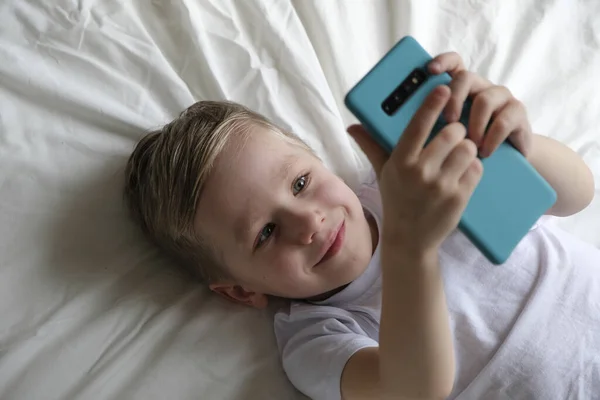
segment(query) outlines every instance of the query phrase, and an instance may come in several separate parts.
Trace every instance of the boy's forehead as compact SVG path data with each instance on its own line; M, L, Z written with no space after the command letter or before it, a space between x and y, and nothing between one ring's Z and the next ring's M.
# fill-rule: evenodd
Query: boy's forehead
M262 208L266 206L271 197L273 190L295 174L294 166L304 157L309 156L308 152L301 148L292 144L270 132L253 132L246 137L243 143L236 143L226 147L216 161L214 168L207 181L198 206L197 218L206 221L210 219L218 220L227 224L232 223L236 233L241 229L247 229L255 214L260 213Z
M238 174L240 169L244 172L249 170L253 171L262 170L265 172L281 171L283 169L289 170L290 167L301 158L311 155L306 150L266 128L259 127L240 138L235 138L231 143L226 146L217 163L216 169L220 169L223 165L231 169L239 169L234 173Z

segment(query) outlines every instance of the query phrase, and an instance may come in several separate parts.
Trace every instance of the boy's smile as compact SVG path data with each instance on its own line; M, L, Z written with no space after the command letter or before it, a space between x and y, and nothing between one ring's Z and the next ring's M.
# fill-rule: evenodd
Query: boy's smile
M345 221L342 221L337 228L332 231L325 243L321 251L323 254L315 266L316 267L320 265L340 252L343 246L345 237Z
M343 181L324 166L320 160L299 145L283 138L265 128L253 127L247 138L234 138L217 158L200 200L195 221L196 230L215 247L233 280L213 283L211 289L227 297L246 304L260 307L266 304L266 295L305 299L329 292L356 279L368 266L373 248L371 229L357 197Z

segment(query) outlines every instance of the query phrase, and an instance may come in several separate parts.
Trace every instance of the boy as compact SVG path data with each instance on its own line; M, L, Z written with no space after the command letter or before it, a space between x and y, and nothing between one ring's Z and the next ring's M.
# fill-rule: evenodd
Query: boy
M448 72L454 77L450 87L438 87L426 100L389 158L358 125L348 129L370 160L380 183L368 182L357 195L325 167L303 142L251 111L232 103L198 102L165 127L140 141L128 162L126 195L130 209L148 236L202 278L214 292L241 304L265 308L271 295L289 299L289 305L275 316L276 335L287 375L297 388L314 399L418 399L591 398L600 392L600 336L593 333L600 327L600 271L595 267L600 251L543 222L533 228L504 266L492 266L455 227L483 171L477 155L488 156L507 138L521 151L558 192L558 200L548 213L564 217L583 209L593 198L593 180L589 170L574 152L551 139L532 135L524 108L507 90L465 70L458 54L450 53L437 56L429 66L432 73ZM474 99L467 135L457 116L467 95ZM425 141L441 111L450 123L425 147ZM484 137L484 128L494 119Z

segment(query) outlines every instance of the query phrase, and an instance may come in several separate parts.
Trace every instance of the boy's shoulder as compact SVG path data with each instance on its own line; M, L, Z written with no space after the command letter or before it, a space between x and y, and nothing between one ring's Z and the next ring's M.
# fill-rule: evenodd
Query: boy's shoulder
M287 324L294 323L298 321L303 321L303 323L310 323L325 318L329 318L333 316L338 317L342 317L346 315L351 316L350 312L336 305L312 303L307 301L289 300L287 304L281 307L276 311L274 319L276 324L278 323Z
M316 304L300 301L290 301L287 305L282 307L275 313L274 320L274 327L277 339L280 346L288 341L293 336L297 335L301 332L308 330L314 330L318 331L326 325L329 326L331 321L347 326L351 326L356 325L355 318L352 312L341 307L323 304Z

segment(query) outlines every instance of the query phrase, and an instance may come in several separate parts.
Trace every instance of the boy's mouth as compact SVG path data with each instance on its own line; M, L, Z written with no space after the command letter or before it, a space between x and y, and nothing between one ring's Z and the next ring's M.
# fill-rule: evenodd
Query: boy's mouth
M321 254L323 254L315 266L318 266L329 259L336 255L341 249L344 241L345 235L345 220L343 220L339 226L332 233L323 247Z

